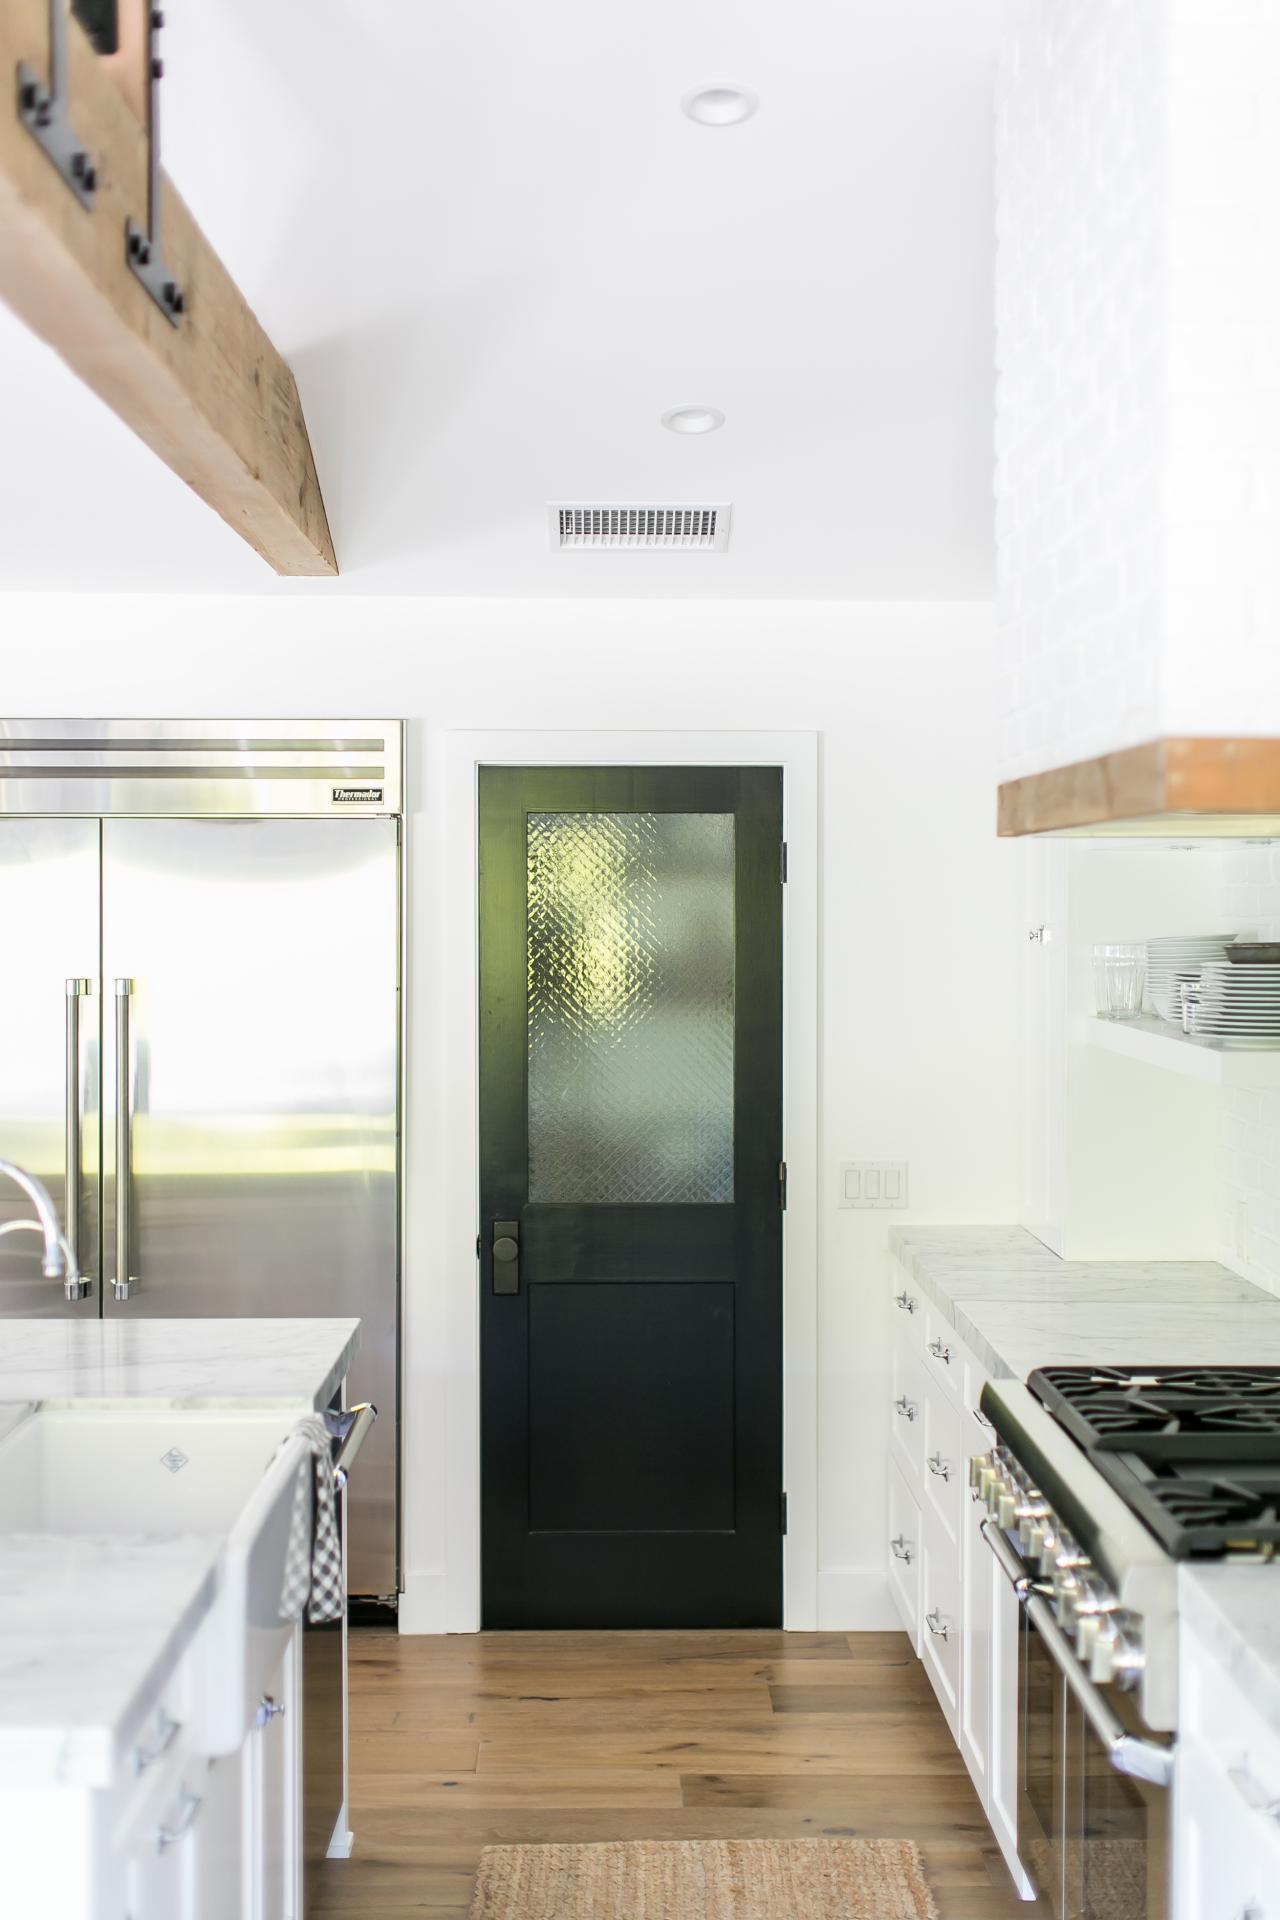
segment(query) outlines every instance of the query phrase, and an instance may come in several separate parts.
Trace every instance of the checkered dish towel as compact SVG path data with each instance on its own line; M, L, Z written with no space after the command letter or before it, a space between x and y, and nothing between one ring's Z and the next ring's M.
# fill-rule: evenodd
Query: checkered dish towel
M337 1523L336 1496L329 1434L319 1416L310 1416L299 1422L293 1434L306 1440L310 1451L310 1470L299 1476L291 1519L289 1544L280 1604L281 1619L297 1619L305 1608L308 1621L315 1623L340 1619L345 1606L341 1546Z

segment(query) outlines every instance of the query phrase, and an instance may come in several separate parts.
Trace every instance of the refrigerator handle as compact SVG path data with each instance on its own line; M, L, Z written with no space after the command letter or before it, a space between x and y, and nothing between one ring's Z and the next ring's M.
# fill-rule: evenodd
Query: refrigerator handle
M80 998L93 994L91 979L76 977L65 980L66 1009L65 1177L64 1216L65 1239L74 1264L82 1271L79 1240L80 1186L82 1148L82 1124L80 1070Z
M116 978L115 983L116 1011L116 1186L115 1203L116 1247L114 1296L117 1301L127 1301L137 1280L130 1267L131 1245L131 1147L130 1000L135 984L131 978Z

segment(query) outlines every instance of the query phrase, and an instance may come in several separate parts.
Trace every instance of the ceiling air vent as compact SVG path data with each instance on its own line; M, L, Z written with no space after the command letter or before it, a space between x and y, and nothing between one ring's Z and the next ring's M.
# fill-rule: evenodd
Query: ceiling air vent
M724 503L705 505L641 505L558 503L548 507L550 544L556 550L686 549L725 552L729 543L731 505Z

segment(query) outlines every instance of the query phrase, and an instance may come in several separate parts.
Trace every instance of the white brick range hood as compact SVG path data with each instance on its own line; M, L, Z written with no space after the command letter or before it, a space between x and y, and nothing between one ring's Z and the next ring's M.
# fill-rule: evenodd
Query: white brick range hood
M997 593L1005 664L1000 832L1169 830L1172 816L1196 816L1196 832L1280 832L1280 8L1271 0L1020 0L997 77Z

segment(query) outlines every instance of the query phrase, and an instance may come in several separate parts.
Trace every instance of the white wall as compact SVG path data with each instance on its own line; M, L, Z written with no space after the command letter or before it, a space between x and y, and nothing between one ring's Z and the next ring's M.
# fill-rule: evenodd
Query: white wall
M384 714L408 718L411 823L409 1261L406 1277L406 1565L417 1619L448 1625L421 1596L442 1589L443 1516L449 1492L440 1335L452 1297L476 1284L472 1248L439 1245L440 1173L422 1147L444 1127L438 1066L449 1009L435 990L442 865L436 795L444 730L492 728L812 729L821 731L821 831L820 1616L824 1625L890 1624L883 1581L887 1363L883 1283L887 1226L900 1221L1014 1221L1018 1205L1017 1037L1022 955L1021 850L994 838L996 670L992 609L982 605L400 601L304 602L43 596L0 600L3 708L13 716ZM837 1211L834 1172L841 1158L908 1159L912 1206L907 1214Z
M1166 734L1266 735L1280 732L1280 558L1274 533L1280 489L1280 10L1249 0L1030 1L1014 10L997 81L997 574L1004 671L1001 767L1009 778Z

